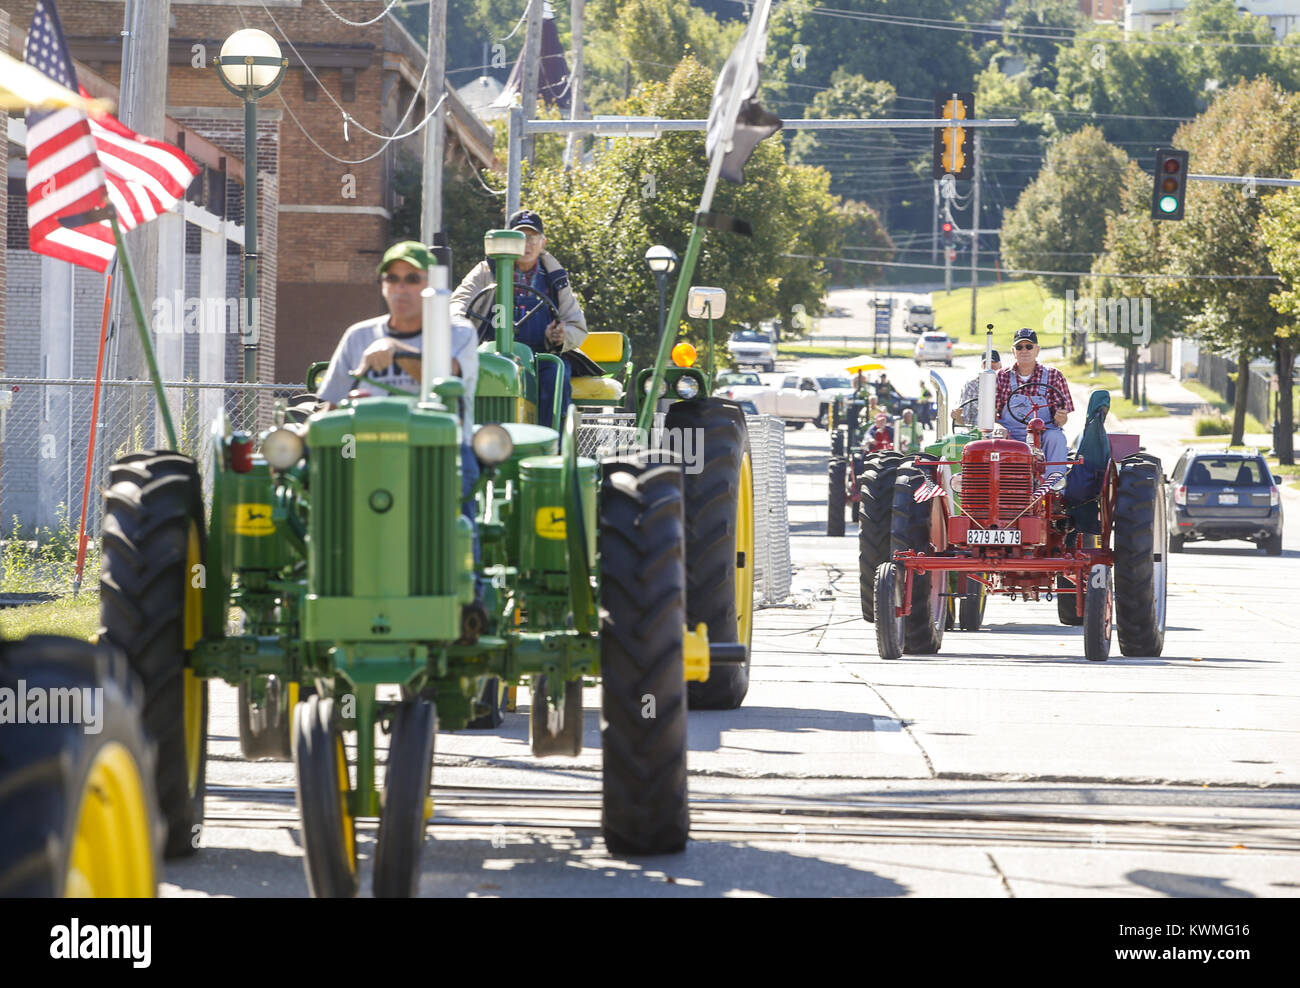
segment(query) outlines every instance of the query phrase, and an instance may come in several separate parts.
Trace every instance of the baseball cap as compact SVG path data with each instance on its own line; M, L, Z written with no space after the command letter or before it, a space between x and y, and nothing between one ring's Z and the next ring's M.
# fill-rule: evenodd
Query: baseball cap
M1029 328L1021 328L1014 333L1013 343L1023 340L1027 340L1035 344L1039 342L1035 331Z
M376 273L382 275L388 266L397 261L404 261L422 270L426 270L437 264L436 259L431 251L424 244L417 241L402 241L393 245L385 252Z
M544 233L541 217L536 212L529 210L518 210L510 218L507 225L509 229L514 230L523 227L531 228L540 234Z
M990 358L992 362L1000 363L1001 359L999 353L996 349L992 349L990 353Z

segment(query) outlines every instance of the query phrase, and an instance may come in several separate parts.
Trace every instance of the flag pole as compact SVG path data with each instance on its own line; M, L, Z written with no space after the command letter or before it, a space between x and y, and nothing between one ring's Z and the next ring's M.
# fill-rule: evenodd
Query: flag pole
M110 217L122 269L135 320L165 429L170 449L177 450L177 442L168 404L162 384L147 324L124 238L115 210L110 210Z
M709 161L709 169L667 317L646 396L638 396L642 401L637 421L638 430L643 435L648 435L658 403L658 384L662 379L677 331L702 242L703 231L702 220L710 209L724 158L733 137L741 100L747 81L739 75L733 81L723 119L725 131ZM746 33L744 56L740 66L742 72L755 62L758 37L763 34L772 0L759 0Z
M111 268L106 277L95 383L94 387L80 518L78 545L72 596L78 595L82 580L87 546L86 520L95 451L104 362L106 347L113 273Z

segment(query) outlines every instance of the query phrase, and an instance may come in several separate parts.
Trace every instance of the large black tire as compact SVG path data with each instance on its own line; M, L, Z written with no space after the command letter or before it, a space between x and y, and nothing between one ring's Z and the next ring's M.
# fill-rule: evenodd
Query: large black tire
M1079 627L1083 624L1084 618L1077 614L1077 595L1073 593L1061 594L1057 593L1056 600L1058 615L1058 619L1062 625ZM1075 588L1072 580L1064 576L1057 576L1056 581L1057 588L1063 588L1069 590Z
M160 853L164 830L154 787L154 750L141 725L141 688L118 650L61 636L36 636L0 645L0 687L16 696L21 681L27 690L102 690L96 701L99 731L88 734L85 709L80 722L6 724L0 728L0 898L84 896L131 897L155 895L161 870Z
M886 561L877 568L874 578L874 596L878 604L875 623L875 629L878 653L882 659L891 660L899 658L903 654L904 628L905 618L893 616L888 605L902 606L902 584L905 575L901 566Z
M300 819L308 888L312 896L322 898L351 898L357 893L358 881L354 821L344 799L348 788L346 756L340 726L335 710L335 699L315 695L298 704L294 716L294 759L298 781L296 796Z
M846 467L846 498L848 489L856 486L860 488L861 479L863 474L867 454L859 450L852 453L851 457L845 459L852 465L851 480L849 480L850 473ZM856 524L860 519L860 501L849 498L848 503L850 520Z
M375 897L410 898L418 895L421 855L429 813L429 798L437 720L435 706L427 700L417 697L403 701L393 720L383 792L383 803L374 859L373 889Z
M478 701L487 707L487 712L469 721L466 725L466 729L477 730L496 729L502 725L509 705L509 689L498 676L484 678Z
M976 632L981 628L987 602L987 593L984 585L971 577L958 577L958 583L964 585L961 591L965 596L960 598L958 606L958 622L961 632Z
M746 615L752 611L752 557L752 540L752 532L741 533L741 525L753 526L752 469L746 473L747 431L743 413L738 407L713 399L681 402L670 407L665 420L666 429L694 429L703 457L702 470L684 473L683 493L684 503L686 579L686 626L692 630L705 623L710 642L740 642L746 646L745 664L714 667L705 682L689 682L687 690L691 709L734 709L741 706L749 688L751 620L742 621L737 585L749 585ZM747 499L748 511L742 511L742 499Z
M238 687L238 730L241 753L246 760L268 759L286 761L292 758L291 745L293 709L298 691L297 684L282 684L278 676L268 676L263 704L252 704L249 688L242 681Z
M603 828L607 848L615 854L656 854L683 851L689 834L687 787L687 701L684 676L683 635L685 616L685 585L682 468L675 466L648 467L636 460L606 461L600 501L601 621Z
M828 464L828 498L826 535L831 536L843 536L845 532L845 519L847 462L842 458L832 458Z
M1165 495L1163 477L1159 464L1145 458L1131 457L1120 463L1113 527L1115 621L1121 654L1127 656L1160 656L1164 644L1166 620L1168 533L1165 512Z
M831 434L831 454L832 458L841 458L845 455L847 435L847 430L843 425L833 430Z
M926 482L926 474L912 462L901 466L897 472L892 510L891 541L892 551L909 550L928 553L934 551L930 539L931 515L935 508L933 499L920 502L914 501L914 495ZM948 582L944 574L916 573L913 577L910 613L904 619L904 652L914 654L935 654L941 649L945 622L946 598L942 594Z
M167 830L165 854L170 857L190 855L197 849L202 826L206 767L207 684L188 673L188 648L202 633L201 597L194 586L193 566L206 563L206 544L201 483L195 460L170 451L128 454L111 467L102 532L101 617L100 641L119 647L144 686L144 727L157 746L156 787Z
M862 499L859 514L859 554L861 607L864 620L874 622L874 586L877 567L891 557L892 549L891 541L894 486L898 470L906 458L892 450L869 455L865 461L860 489Z
M1100 662L1108 660L1110 652L1114 612L1113 577L1109 567L1098 564L1093 566L1086 586L1083 626L1085 656L1089 661Z

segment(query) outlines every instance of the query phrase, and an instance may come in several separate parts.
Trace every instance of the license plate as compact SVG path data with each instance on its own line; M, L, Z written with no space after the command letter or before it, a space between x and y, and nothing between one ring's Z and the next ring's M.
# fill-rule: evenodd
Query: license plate
M1235 494L1220 494L1218 497L1218 504L1223 505L1236 505L1238 502L1238 495L1234 493Z
M1021 545L1021 533L1018 529L1000 530L970 529L967 535L967 543L973 545Z

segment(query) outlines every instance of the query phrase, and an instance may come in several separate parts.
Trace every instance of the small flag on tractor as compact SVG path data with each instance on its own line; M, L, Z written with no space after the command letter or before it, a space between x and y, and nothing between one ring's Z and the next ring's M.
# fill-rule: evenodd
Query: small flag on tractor
M706 138L706 158L711 161L716 153L723 153L720 176L738 185L744 181L743 169L759 143L781 128L781 119L763 108L756 98L760 83L760 62L766 45L767 15L770 5L760 7L733 49L718 78L709 114ZM726 119L733 92L737 87L740 93L739 109L734 121Z
M930 500L937 496L942 498L947 496L945 489L939 484L932 481L928 481L914 493L914 502L919 503Z
M113 257L115 246L111 224L102 217L111 205L124 229L131 229L158 216L179 202L199 169L189 157L172 145L138 135L107 113L90 118L81 108L67 107L50 111L28 111L26 136L29 243L33 251L103 272ZM53 0L38 0L24 48L24 61L61 85L88 95L77 83L73 64Z

